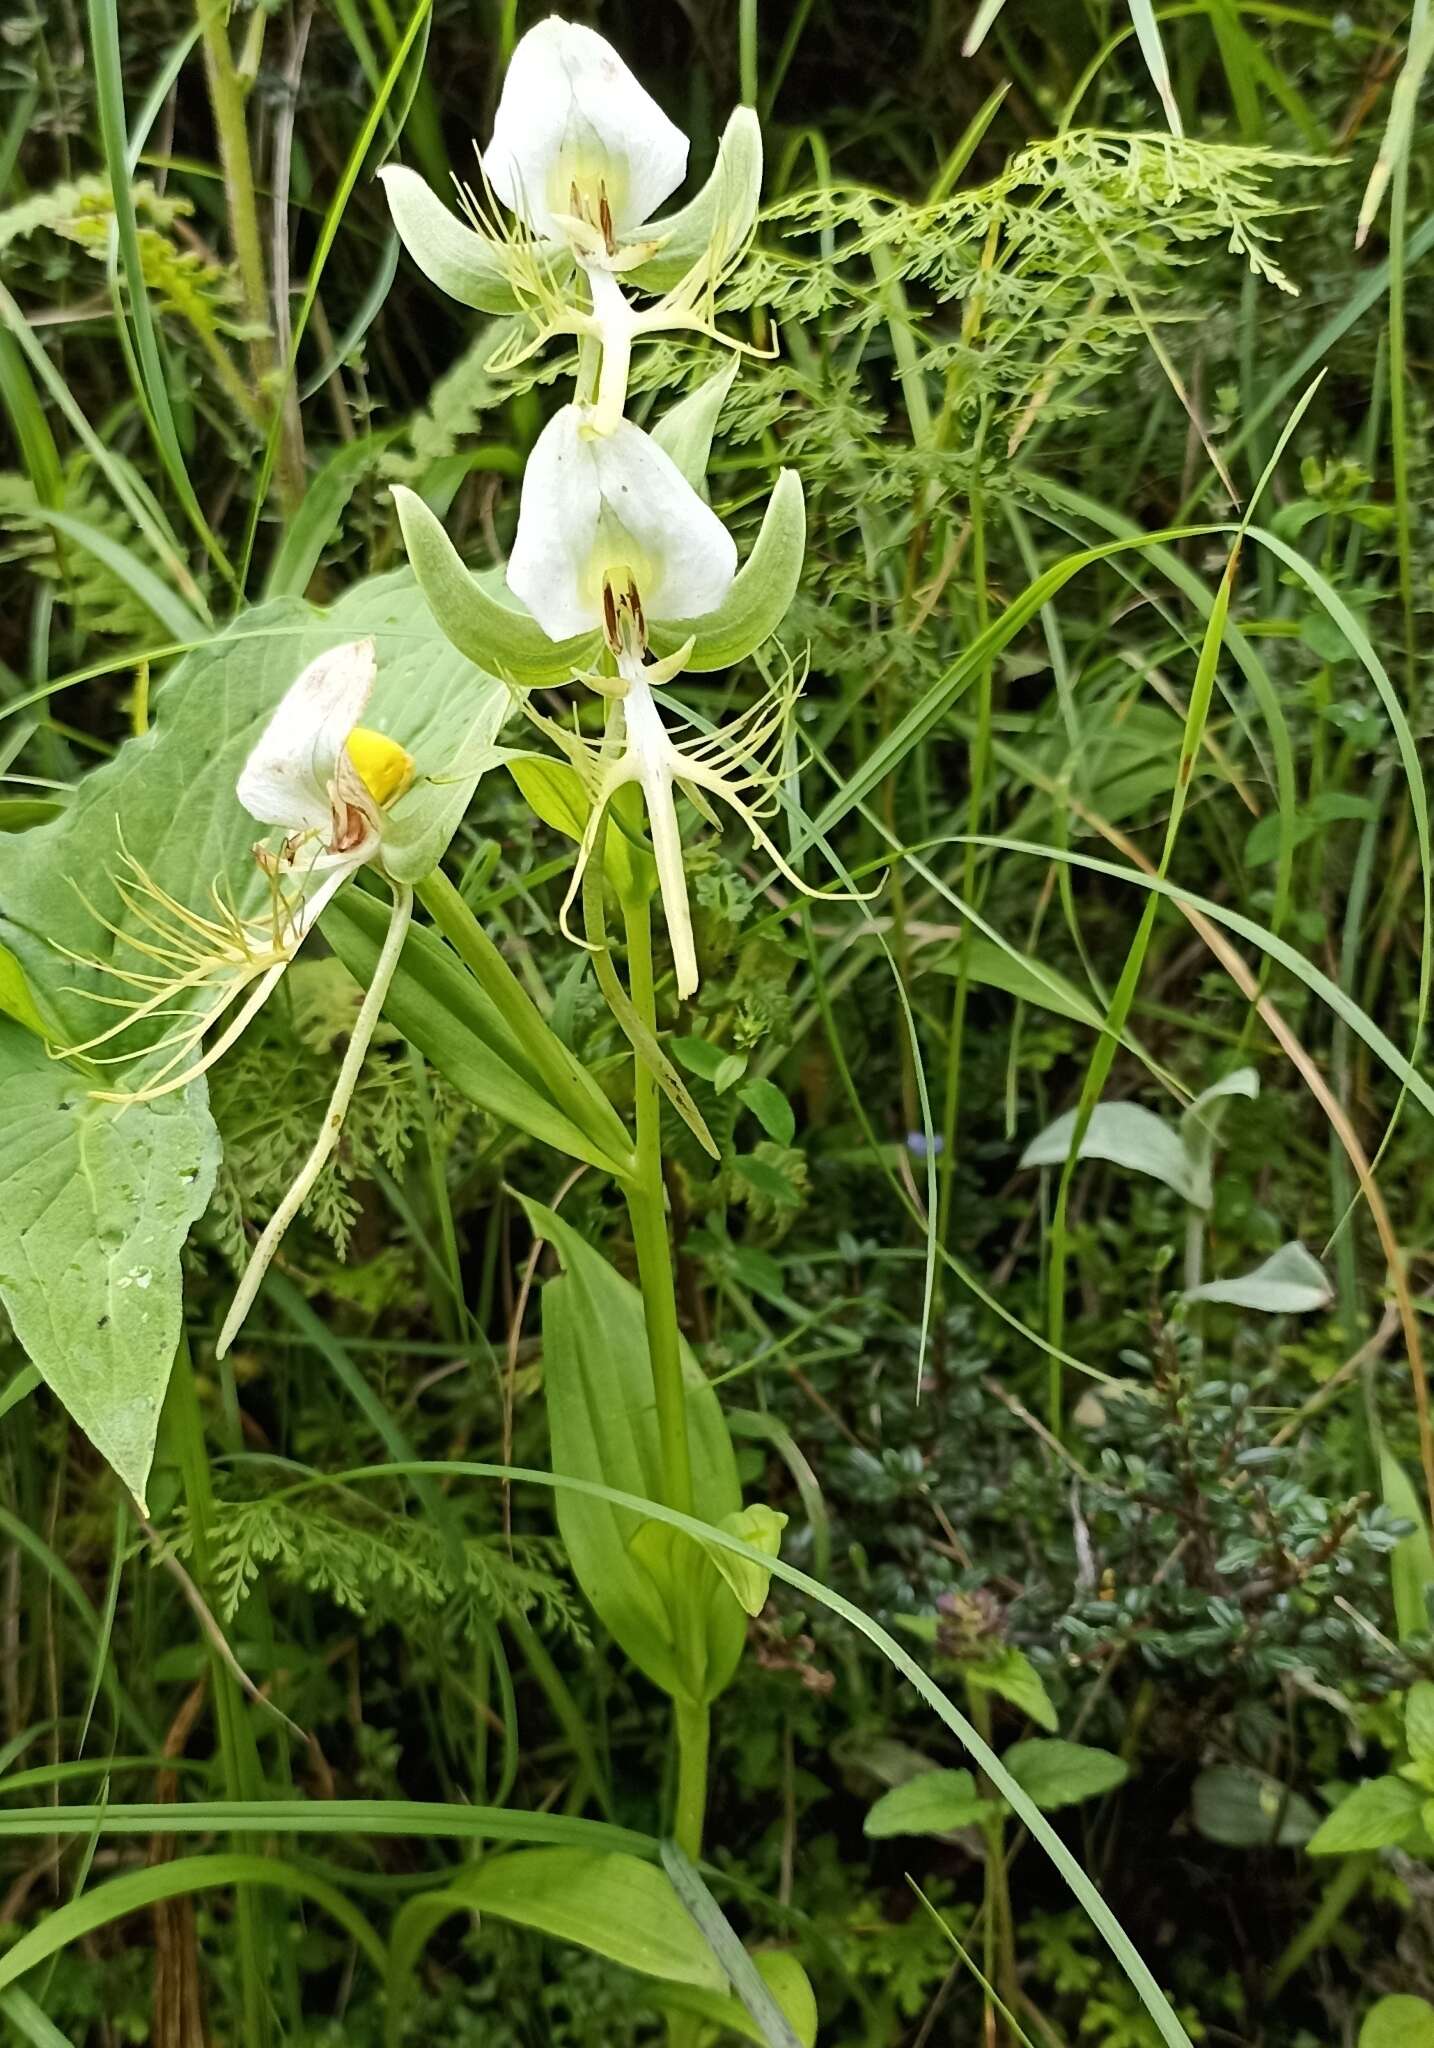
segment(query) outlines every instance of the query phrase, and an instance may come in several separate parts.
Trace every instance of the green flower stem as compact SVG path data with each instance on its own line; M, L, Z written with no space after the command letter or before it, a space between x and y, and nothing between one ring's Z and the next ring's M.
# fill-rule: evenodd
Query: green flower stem
M679 1697L673 1702L678 1749L678 1779L672 1838L693 1862L700 1858L705 1816L709 1757L710 1711L705 1703Z
M637 1137L637 1176L626 1194L636 1251L656 1403L665 1503L681 1512L693 1513L692 1477L672 1253L666 1218L661 1151L661 1100L656 1074L646 1060L634 1053L634 1084ZM678 1696L673 1701L678 1763L673 1835L681 1849L695 1861L700 1857L706 1805L711 1714L705 1703ZM630 997L639 1019L654 1038L657 1030L650 891L638 890L623 900ZM699 1616L686 1617L700 1627Z
M637 1136L637 1172L627 1197L637 1257L657 1411L665 1503L681 1512L693 1512L691 1470L672 1254L666 1219L661 1153L660 1098L657 1077L645 1060L634 1054L634 1087ZM641 1021L655 1038L656 1018L650 899L645 893L623 901L631 1001Z
M198 0L197 15L203 44L210 99L218 137L232 241L249 318L268 335L271 319L251 154L246 124L244 88L233 59L227 27L228 11L222 0ZM261 378L273 367L271 342L254 342L256 376Z
M582 1069L547 1027L518 978L451 880L437 868L415 886L415 893L442 934L479 983L536 1068L555 1102L582 1131L590 1130L594 1103L582 1081Z

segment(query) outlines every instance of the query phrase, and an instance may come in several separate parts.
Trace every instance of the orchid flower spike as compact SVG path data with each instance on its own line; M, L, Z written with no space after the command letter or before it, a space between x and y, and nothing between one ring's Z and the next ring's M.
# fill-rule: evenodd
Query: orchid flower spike
M536 339L506 341L489 367L510 370L558 333L577 335L600 347L593 420L600 432L612 432L623 413L633 341L641 334L676 329L707 333L735 348L747 347L716 329L716 292L745 250L754 223L761 181L761 131L751 109L737 109L727 127L711 179L691 204L662 221L652 217L686 177L689 143L610 45L597 32L553 15L529 30L517 44L507 69L489 145L480 158L485 194L461 190L474 229L462 227L413 171L391 165L381 174L400 234L416 262L442 288L480 310L525 312L537 328ZM639 312L616 281L622 275L658 301ZM574 304L569 287L574 267L586 279L586 303ZM503 225L499 205L514 217L516 232Z
M331 649L309 664L279 703L238 777L235 794L256 822L283 828L287 836L278 853L256 846L256 858L270 885L268 903L259 915L240 913L221 880L210 886L210 909L200 913L163 890L123 846L115 886L128 913L124 926L99 918L121 946L128 964L70 955L118 984L125 993L91 998L122 1012L113 1025L66 1053L84 1058L122 1040L120 1050L99 1056L98 1064L146 1061L141 1086L98 1092L103 1100L144 1101L181 1089L207 1070L236 1042L271 993L338 888L360 865L380 855L387 810L412 779L413 760L399 744L357 724L375 683L376 661L372 640ZM243 1001L208 1047L203 1042L242 996ZM156 1024L171 1027L139 1045L137 1033Z
M587 430L580 407L567 406L544 428L527 466L506 582L550 637L559 641L599 626L615 676L584 672L581 679L613 701L607 732L597 748L524 703L530 718L562 748L585 781L590 799L589 816L563 910L564 929L612 794L629 781L639 784L645 803L680 997L692 995L699 977L674 791L681 785L709 817L703 796L719 797L734 811L787 879L805 889L761 822L777 802L777 781L798 685L793 671L725 731L679 745L669 734L654 693L686 667L691 639L660 660L650 660L649 625L697 618L719 608L736 575L736 549L724 526L660 446L629 421L604 439Z

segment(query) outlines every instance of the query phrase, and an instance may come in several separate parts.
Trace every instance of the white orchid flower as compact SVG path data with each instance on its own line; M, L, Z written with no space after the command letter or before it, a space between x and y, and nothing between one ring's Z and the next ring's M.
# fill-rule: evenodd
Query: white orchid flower
M736 576L737 550L725 527L658 444L638 426L623 420L608 437L593 433L583 409L570 403L553 416L534 446L524 474L517 531L505 574L508 586L556 641L606 623L605 591L636 585L647 617L678 620L698 617L718 608Z
M604 438L589 431L581 408L569 405L556 414L539 438L525 472L517 531L507 570L508 585L554 641L600 627L617 676L584 675L582 679L614 701L606 735L596 749L525 704L531 719L554 738L583 777L590 796L589 818L563 911L564 928L612 795L629 781L640 785L646 808L680 997L692 995L699 977L674 790L681 785L710 817L703 794L719 797L733 809L786 877L803 887L760 822L775 800L774 772L767 759L782 752L797 688L791 672L726 731L680 745L671 737L653 692L684 669L691 640L660 662L648 659L648 624L695 619L718 608L736 576L737 550L725 527L661 447L629 421Z
M365 639L330 650L311 663L285 694L241 771L235 788L240 802L257 822L283 828L288 835L281 859L286 866L326 875L322 900L327 903L339 881L379 851L385 811L411 784L414 764L410 755L396 742L359 724L378 673L374 643Z
M414 760L398 742L359 723L376 678L376 654L372 639L347 644L317 658L291 686L247 760L235 788L240 801L258 822L283 828L287 836L278 857L255 850L272 873L286 871L318 884L304 894L293 927L291 958L336 891L361 865L381 855L387 809L410 786ZM412 905L412 889L395 883L389 930L352 1031L317 1141L256 1244L220 1334L217 1355L223 1357L241 1326L285 1234L333 1152L406 936ZM260 1003L284 967L270 970L256 995Z
M259 824L282 827L287 836L279 853L255 849L272 887L263 914L241 914L219 881L210 888L210 911L199 912L161 889L123 846L116 888L129 915L125 927L101 918L133 964L72 956L120 984L126 994L91 998L124 1012L109 1028L66 1052L83 1058L155 1021L173 1021L173 1029L136 1053L132 1043L97 1063L126 1064L142 1056L148 1064L141 1085L129 1090L99 1091L105 1100L144 1101L181 1089L207 1070L236 1042L271 993L340 885L380 851L387 808L410 784L414 762L399 744L357 724L375 683L376 659L372 640L328 650L309 665L281 699L238 777L235 794ZM203 1041L242 996L240 1007L203 1051Z
M529 30L516 45L507 70L482 168L492 190L535 236L566 241L583 264L611 266L687 175L688 142L605 39L592 30L553 15Z
M525 313L537 330L532 339L517 330L488 365L495 373L513 369L557 334L574 335L584 343L584 390L591 393L596 430L611 433L623 415L632 347L640 335L673 330L699 331L742 351L750 347L717 330L716 292L740 259L753 229L761 181L761 133L751 109L737 109L724 134L712 178L690 205L663 220L652 217L686 177L689 143L602 36L554 15L536 25L517 43L506 74L490 141L480 160L485 191L459 190L474 227L462 227L412 170L387 165L381 174L400 235L417 262L440 287L481 310ZM621 275L657 300L639 310L617 282ZM586 281L585 301L574 302L573 266ZM500 206L514 216L516 233L504 225Z

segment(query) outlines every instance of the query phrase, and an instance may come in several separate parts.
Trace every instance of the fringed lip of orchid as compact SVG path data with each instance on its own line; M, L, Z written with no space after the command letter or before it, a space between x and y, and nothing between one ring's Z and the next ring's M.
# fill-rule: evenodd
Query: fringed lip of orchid
M590 801L588 817L560 915L560 926L571 941L583 944L568 923L610 803L622 786L638 783L647 813L660 898L672 948L677 992L683 1000L695 993L700 980L675 797L679 787L710 820L714 816L709 798L728 807L790 886L812 899L867 900L862 894L813 890L792 867L765 824L781 805L780 786L802 674L791 662L770 688L726 728L679 742L668 728L654 693L681 671L681 652L659 663L646 663L626 651L619 658L621 693L612 692L606 732L596 744L525 703L528 718L554 741L582 779Z

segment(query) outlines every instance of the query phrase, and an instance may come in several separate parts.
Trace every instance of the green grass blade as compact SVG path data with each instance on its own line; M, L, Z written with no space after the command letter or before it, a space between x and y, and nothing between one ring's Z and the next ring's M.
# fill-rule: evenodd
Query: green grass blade
M125 121L122 61L117 0L88 0L89 46L99 126L117 230L119 261L125 276L137 364L137 394L160 461L185 512L216 567L232 581L232 570L199 505L181 448L143 268L131 178L130 144ZM117 305L116 318L125 327L124 307Z
M32 1969L98 1929L168 1899L194 1896L204 1891L253 1886L276 1889L319 1906L345 1930L380 1975L386 1962L384 1945L365 1917L331 1883L274 1859L240 1854L218 1854L181 1859L108 1880L53 1912L0 1956L0 1991L10 1987Z

